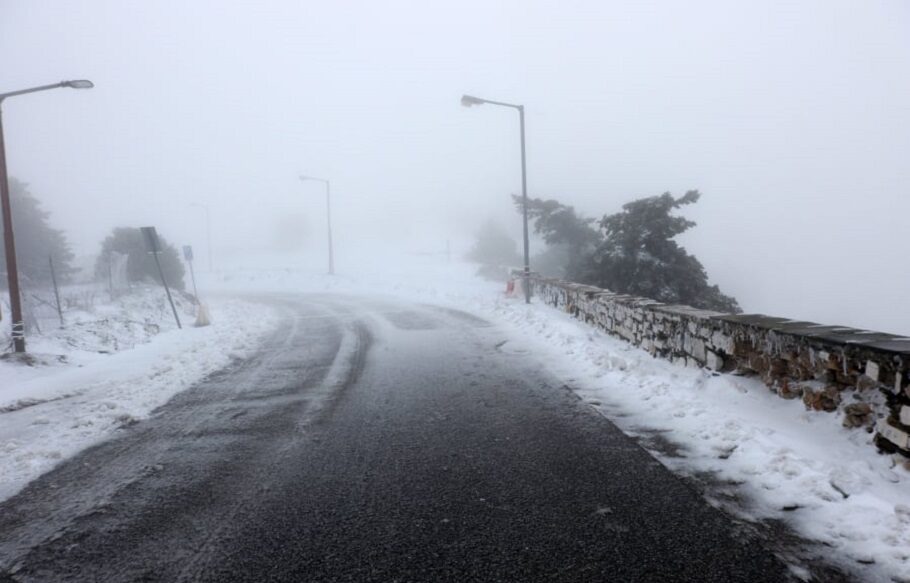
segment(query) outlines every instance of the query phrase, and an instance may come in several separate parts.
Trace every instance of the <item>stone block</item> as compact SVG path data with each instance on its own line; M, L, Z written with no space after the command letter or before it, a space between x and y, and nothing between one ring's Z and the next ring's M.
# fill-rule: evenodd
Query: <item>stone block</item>
M712 370L719 371L723 369L724 365L724 358L715 352L708 350L706 353L706 360L705 358L706 367Z
M759 373L764 373L768 371L770 367L770 357L760 352L752 352L748 357L748 367Z
M786 360L779 358L771 358L769 362L768 373L774 378L784 377L788 371L788 363Z
M833 386L829 386L824 389L819 391L803 390L803 401L808 409L830 412L836 411L841 400L840 392Z
M910 434L888 423L886 419L881 419L878 424L877 429L878 434L885 439L900 448L904 450L910 449Z
M732 353L737 356L742 357L750 357L754 350L752 343L749 339L744 338L740 338L734 341L734 347Z
M721 351L727 354L733 354L734 350L734 341L732 337L720 331L714 331L710 337L710 343L713 348L718 351Z
M865 374L858 376L856 383L856 388L861 391L866 391L877 387L879 383L871 377Z
M685 352L697 360L705 363L706 357L706 351L705 342L697 337L687 336L684 342L684 346Z
M865 375L877 383L880 379L880 367L878 363L871 360L867 360L865 366Z
M910 407L903 405L900 410L899 419L903 425L910 426Z

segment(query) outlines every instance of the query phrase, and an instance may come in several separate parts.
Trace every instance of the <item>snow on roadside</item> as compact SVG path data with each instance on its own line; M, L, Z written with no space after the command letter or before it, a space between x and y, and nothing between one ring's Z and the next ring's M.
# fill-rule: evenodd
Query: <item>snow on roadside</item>
M574 388L580 396L631 435L642 436L643 445L656 433L676 446L674 453L649 448L667 467L680 474L693 476L707 473L734 489L745 508L738 508L738 514L755 519L779 519L804 536L830 547L832 559L862 574L863 580L910 580L910 474L890 457L877 454L868 433L841 427L842 415L806 410L801 401L783 400L757 380L673 365L580 322L549 306L503 298L503 285L477 280L471 266L442 264L394 273L363 272L356 276L307 276L288 271L239 273L223 279L218 285L234 289L283 290L391 295L470 311L498 323L516 349L530 350L558 377Z
M527 307L515 302L497 302L489 311L510 324L539 353L547 353L550 370L571 384L582 398L597 408L628 434L646 436L657 433L680 448L672 453L649 448L668 467L681 475L711 474L716 480L730 484L748 506L738 511L754 519L780 519L804 536L832 547L832 556L850 568L863 570L868 580L888 580L888 575L910 580L910 474L889 457L877 454L870 433L841 427L842 416L806 410L801 401L782 400L757 379L715 374L703 370L684 368L652 357L646 352L593 329L550 307L538 305Z
M231 299L221 299L208 303L214 324L203 328L193 328L192 306L183 299L179 308L185 328L178 330L161 288L141 288L111 303L97 305L90 311L68 313L66 328L28 337L30 354L41 363L37 366L27 366L18 362L0 361L0 501L12 496L31 480L51 469L54 465L112 434L115 430L143 418L174 395L237 358L250 354L276 322L277 317L268 307Z

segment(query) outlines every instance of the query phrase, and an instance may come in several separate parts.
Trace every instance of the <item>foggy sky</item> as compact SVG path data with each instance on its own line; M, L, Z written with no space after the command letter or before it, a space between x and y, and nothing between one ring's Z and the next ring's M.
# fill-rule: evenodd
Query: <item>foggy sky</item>
M235 255L242 249L291 249L314 261L324 253L324 199L320 184L298 182L299 173L332 179L340 267L371 250L395 245L404 252L442 251L448 238L459 252L468 247L474 227L494 215L520 236L520 223L508 195L520 191L517 115L506 108L460 108L462 93L524 104L527 109L529 190L532 196L555 197L594 217L617 211L624 202L644 196L699 188L704 198L684 212L699 224L680 241L704 263L712 280L750 311L910 334L907 228L910 183L910 5L906 1L604 2L430 2L0 1L0 92L75 78L89 78L97 85L90 91L57 90L8 100L3 106L9 172L29 184L81 255L91 254L112 226L154 224L171 242L204 248L203 214L193 202L211 205L216 257Z

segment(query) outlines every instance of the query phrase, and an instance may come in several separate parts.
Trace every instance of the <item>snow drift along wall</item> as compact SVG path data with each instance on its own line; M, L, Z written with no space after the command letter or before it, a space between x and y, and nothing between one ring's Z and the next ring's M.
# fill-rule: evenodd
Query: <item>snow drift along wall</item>
M554 279L534 278L535 295L551 305L569 312L579 319L661 357L683 365L706 368L717 371L760 375L766 384L784 398L802 398L809 408L828 411L842 410L846 427L863 427L876 432L875 441L882 450L910 455L910 338L888 334L759 315L733 315L676 305L668 305L645 298L614 293L607 290Z

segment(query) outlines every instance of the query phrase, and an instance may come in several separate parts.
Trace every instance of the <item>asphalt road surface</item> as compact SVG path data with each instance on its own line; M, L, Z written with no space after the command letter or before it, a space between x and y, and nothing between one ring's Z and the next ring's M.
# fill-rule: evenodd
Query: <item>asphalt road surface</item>
M544 371L531 354L511 349L505 335L487 322L458 311L393 301L331 296L270 297L283 313L282 325L256 357L236 363L169 401L150 417L64 463L0 506L0 581L262 581L454 581L770 581L787 580L787 568L732 521Z

